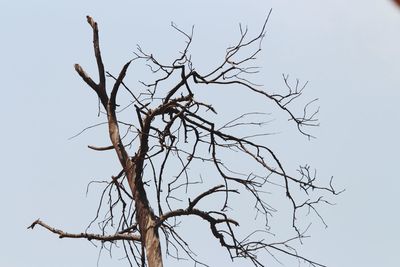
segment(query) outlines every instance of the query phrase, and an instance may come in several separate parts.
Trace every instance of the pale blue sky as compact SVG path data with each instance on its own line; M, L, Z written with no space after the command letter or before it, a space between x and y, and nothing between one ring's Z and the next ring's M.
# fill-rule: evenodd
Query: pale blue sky
M96 266L98 250L85 240L60 240L44 230L27 231L26 227L38 217L53 225L72 232L81 232L92 218L97 200L95 192L85 197L86 184L93 179L105 179L113 173L117 162L113 154L98 154L85 148L88 144L105 145L106 131L94 131L73 140L67 139L86 126L98 122L95 96L73 71L73 63L79 63L94 74L95 68L91 45L91 33L84 17L89 14L99 22L104 59L108 70L115 73L131 57L137 43L160 57L168 58L182 47L183 41L169 26L172 20L186 30L195 25L193 59L200 68L206 68L222 56L226 47L238 39L238 22L248 26L255 34L271 7L273 11L258 64L264 68L256 79L270 88L283 87L281 73L289 73L292 77L310 81L306 97L319 97L321 126L311 132L318 137L310 142L295 132L295 127L276 125L282 133L267 140L291 169L298 163L310 163L317 168L322 179L334 175L337 187L347 189L344 194L335 199L337 206L320 208L329 227L314 223L310 231L311 236L300 249L302 253L331 267L355 267L396 266L398 262L400 177L398 171L400 143L399 109L400 89L400 12L389 1L361 0L346 1L288 0L260 1L128 1L10 1L0 0L0 65L2 101L0 108L2 123L0 134L1 183L0 192L1 221L0 266L15 267ZM198 247L199 257L214 266L249 266L240 261L232 265L225 251L220 249L217 241L194 235L202 242ZM99 266L123 266L117 255L111 260L103 253ZM219 91L216 95L215 107L221 99L221 110L230 110ZM267 105L258 105L265 113L273 110ZM253 108L255 103L245 103ZM270 266L280 266L273 261Z

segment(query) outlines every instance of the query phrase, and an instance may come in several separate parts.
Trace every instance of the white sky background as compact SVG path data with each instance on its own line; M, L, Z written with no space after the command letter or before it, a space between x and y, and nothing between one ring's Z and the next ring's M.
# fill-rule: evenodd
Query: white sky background
M316 219L310 231L311 236L299 250L304 254L331 267L370 266L395 266L398 262L400 177L398 171L400 143L399 108L400 90L400 12L388 1L365 0L305 1L203 1L192 4L182 1L140 1L0 1L0 66L2 101L0 108L2 119L0 135L1 182L0 193L1 226L0 267L96 266L98 250L85 240L61 240L39 228L33 231L26 230L27 226L38 217L52 225L73 232L82 231L95 213L97 195L93 192L85 198L86 184L93 179L107 179L115 172L116 160L111 153L102 154L87 150L86 145L105 145L106 132L94 131L70 141L67 139L86 126L98 122L96 97L73 70L73 63L79 63L89 72L95 74L95 62L91 45L91 30L84 17L89 14L99 22L101 43L106 68L115 74L130 57L137 43L147 50L167 59L182 48L184 40L169 27L171 20L186 30L195 25L193 61L203 68L218 62L226 47L238 39L238 22L248 26L252 34L257 32L270 8L273 12L258 65L263 67L261 74L254 78L271 88L283 88L282 72L309 82L306 98L319 97L321 127L310 130L318 138L309 142L289 126L270 144L293 170L297 164L309 163L317 168L322 179L334 176L337 187L346 189L345 193L335 199L336 207L323 206L320 210L329 226L326 230ZM226 252L220 249L216 240L204 239L199 247L199 257L214 266L249 266L243 262L231 263ZM98 266L124 266L116 257L111 260L104 253ZM220 103L222 110L229 109L224 94L217 93L214 106ZM253 108L254 104L237 98L246 106ZM202 238L195 229L193 239ZM267 102L261 109L271 110ZM280 266L273 261L270 266Z

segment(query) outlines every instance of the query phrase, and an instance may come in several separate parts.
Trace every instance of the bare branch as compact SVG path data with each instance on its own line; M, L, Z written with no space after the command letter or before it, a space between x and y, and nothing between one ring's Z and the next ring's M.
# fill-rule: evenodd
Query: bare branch
M61 238L81 238L86 239L90 241L92 240L105 241L111 242L119 240L127 240L140 242L141 240L140 236L131 234L123 233L118 233L111 235L87 234L89 233L87 233L73 234L65 232L61 230L54 228L50 226L38 219L38 220L34 221L28 228L28 229L32 229L37 225L39 225L53 233L58 235L60 239Z
M132 61L130 61L126 63L122 69L113 87L110 97L110 102L115 108L115 103L118 90L126 74L126 72L131 62Z
M104 65L102 59L100 50L99 39L97 22L94 21L91 16L86 16L87 20L88 24L89 23L93 30L93 46L97 63L99 76L100 84L99 82L100 90L104 90L104 94L105 92L106 85L105 74Z
M83 69L79 64L75 64L74 67L76 71L87 84L88 84L97 94L99 90L98 86L90 77Z
M114 146L110 145L112 146L102 147L97 147L89 145L88 144L88 148L92 149L93 150L100 151L113 150L114 148Z

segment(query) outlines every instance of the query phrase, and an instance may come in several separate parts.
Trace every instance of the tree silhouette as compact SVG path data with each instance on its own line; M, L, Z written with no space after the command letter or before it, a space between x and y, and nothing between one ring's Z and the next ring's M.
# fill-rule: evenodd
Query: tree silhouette
M330 183L325 186L317 185L315 172L307 165L299 167L297 173L289 174L274 151L264 144L255 141L260 135L240 135L238 130L264 126L266 122L258 119L263 113L245 111L239 116L221 125L216 124L217 110L213 106L196 98L196 93L204 87L233 86L265 99L266 104L273 104L287 116L290 122L295 124L299 132L308 138L312 138L306 128L319 125L316 116L318 109L310 111L315 100L309 101L298 115L290 108L301 95L306 85L296 81L292 86L288 76L284 75L284 88L280 93L270 92L251 81L250 77L259 71L253 64L260 51L270 12L258 35L250 39L247 28L240 27L240 37L236 44L228 48L221 63L206 73L196 69L190 55L193 32L187 33L172 23L172 27L185 37L187 43L180 55L171 63L165 64L138 46L134 57L125 64L117 76L105 71L99 44L98 24L88 15L87 20L93 31L93 46L98 69L99 81L95 82L78 63L74 68L83 80L96 94L99 100L99 113L106 119L111 145L107 147L88 146L95 151L115 151L121 166L120 172L107 181L101 195L96 216L89 226L96 222L100 227L100 234L87 233L73 234L52 227L40 220L33 222L30 228L39 225L63 238L81 238L93 241L100 241L103 247L107 244L112 246L120 242L130 265L157 267L163 266L162 247L165 253L178 259L189 258L196 264L208 266L199 261L177 228L189 215L209 225L210 233L227 251L232 259L246 258L255 266L266 266L258 256L262 250L271 255L282 254L294 257L313 266L325 266L298 254L291 242L305 238L305 229L298 225L297 217L301 209L313 212L325 223L315 207L319 203L330 203L323 197L338 194ZM269 232L270 217L276 210L265 198L264 191L274 189L284 193L291 206L291 224L294 231L293 238L277 242L270 242L263 234ZM239 227L240 218L233 217L232 211L235 207L231 200L238 195L243 195L258 217L264 219L264 227L250 230ZM141 62L148 66L154 80L149 83L143 82L133 90L124 82L129 66ZM200 166L207 178L198 179L191 171L191 166ZM243 160L249 160L258 165L258 170L239 164ZM234 152L236 163L232 164L225 157ZM121 91L130 96L129 103L125 103L126 98L118 98ZM128 121L121 119L122 114L128 114ZM113 84L107 87L108 80ZM245 104L239 108L247 108Z

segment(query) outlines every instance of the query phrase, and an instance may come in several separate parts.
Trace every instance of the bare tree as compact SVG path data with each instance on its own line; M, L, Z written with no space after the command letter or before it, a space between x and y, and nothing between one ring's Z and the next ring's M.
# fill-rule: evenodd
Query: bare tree
M87 16L87 21L93 30L93 46L98 69L99 81L95 82L78 63L74 68L83 80L96 94L99 100L99 114L106 118L111 145L106 147L89 146L92 150L101 151L115 150L122 170L105 183L96 216L89 226L95 222L99 223L101 234L88 233L72 234L52 227L40 220L36 220L29 228L39 225L63 238L81 238L112 246L120 242L130 265L157 267L163 266L162 241L166 254L179 259L186 256L196 264L208 266L198 260L183 235L176 230L184 216L191 216L207 223L211 234L227 251L232 259L246 258L255 266L266 266L258 256L258 252L263 251L273 257L278 253L294 257L313 266L325 266L298 254L291 242L305 238L305 229L298 225L297 218L301 209L313 212L325 223L316 208L317 204L329 202L323 197L337 194L330 181L325 187L316 184L316 174L308 165L299 167L297 173L289 174L275 153L267 146L255 141L259 135L238 135L238 129L264 125L266 121L258 120L260 112L246 112L219 127L215 121L216 109L210 104L197 100L196 91L205 86L234 86L260 96L286 114L291 122L295 124L300 133L311 139L306 127L318 126L316 115L319 109L309 110L315 100L308 102L298 116L290 107L301 96L306 85L297 81L292 85L287 76L283 75L285 88L281 93L268 92L263 87L252 82L249 78L259 71L253 64L260 51L268 20L269 14L259 33L250 39L247 28L240 27L240 37L236 44L228 48L221 63L207 73L202 73L194 68L189 51L192 42L193 30L188 34L172 23L172 27L185 37L187 44L173 63L165 64L138 46L134 57L125 64L117 76L106 71L100 51L98 25L91 17ZM269 242L261 233L269 231L269 219L276 209L263 197L263 191L275 188L284 194L291 206L291 224L294 231L293 238L277 242ZM263 229L255 229L243 235L246 230L239 227L240 218L231 218L231 200L238 194L244 195L254 207L254 212L265 221ZM130 64L144 62L155 77L152 83L140 82L141 89L132 90L123 82ZM258 165L258 170L230 163L223 156L230 152L235 153L235 158L249 159ZM192 165L202 165L201 169L214 170L217 177L199 179L190 173ZM124 103L124 98L117 98L122 92L130 96L130 103ZM205 199L213 199L213 206L203 209ZM123 112L129 112L128 122L121 119ZM106 81L112 81L112 86L106 87Z

